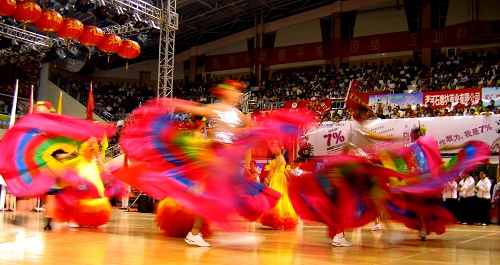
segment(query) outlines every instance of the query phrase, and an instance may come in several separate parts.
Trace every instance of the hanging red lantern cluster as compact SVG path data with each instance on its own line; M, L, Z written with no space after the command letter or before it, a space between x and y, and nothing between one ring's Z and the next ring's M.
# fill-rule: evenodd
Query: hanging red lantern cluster
M4 17L5 16L10 16L16 11L17 5L17 4L15 0L0 0L0 16Z
M41 8L37 3L33 2L19 2L15 11L12 15L15 20L19 22L24 23L24 30L26 27L26 23L34 23L38 21L41 17L42 16L42 12Z
M35 22L35 26L39 29L45 32L50 33L58 31L62 27L63 23L63 17L61 14L54 10L48 9L44 9L46 10L42 10L42 14L40 19Z
M133 59L140 55L141 50L140 46L137 42L130 40L124 40L122 43L122 47L118 50L117 54L121 57L125 59ZM128 71L128 60L126 63L126 68Z

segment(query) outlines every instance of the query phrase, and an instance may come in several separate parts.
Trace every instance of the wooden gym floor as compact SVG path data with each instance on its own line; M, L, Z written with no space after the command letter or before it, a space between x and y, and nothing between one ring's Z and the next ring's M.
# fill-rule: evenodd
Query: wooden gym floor
M68 264L72 265L117 264L137 265L142 264L198 264L202 265L245 264L268 264L272 265L285 264L391 264L400 265L427 264L453 264L480 265L500 264L500 225L480 226L450 225L445 234L438 236L432 233L426 242L418 241L417 232L408 229L400 224L391 222L394 231L403 233L404 239L397 244L391 244L389 240L390 233L384 226L382 230L371 232L372 224L346 232L347 238L353 243L352 247L332 247L324 225L303 225L292 231L271 230L254 223L246 224L248 230L266 238L258 248L239 246L228 246L220 244L224 241L224 233L216 231L215 236L206 240L212 243L210 249L187 245L183 239L164 236L154 223L154 214L121 211L114 209L112 219L104 228L69 228L62 224L54 224L54 231L43 231L46 221L43 213L29 212L0 212L0 264Z

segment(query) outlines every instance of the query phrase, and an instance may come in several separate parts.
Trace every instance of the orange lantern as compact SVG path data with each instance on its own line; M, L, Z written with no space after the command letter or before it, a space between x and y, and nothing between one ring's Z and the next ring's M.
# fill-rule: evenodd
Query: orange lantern
M130 40L125 40L122 42L122 46L120 50L118 50L117 54L121 57L127 59L133 59L140 55L141 50L140 46L137 42ZM126 63L126 68L128 71L128 60Z
M24 29L26 29L26 23L34 23L40 19L42 15L42 11L40 6L37 3L33 2L19 2L15 11L12 15L13 17L16 21L24 23Z
M15 11L17 7L16 1L14 0L0 0L0 16L11 16Z
M109 54L117 52L122 46L122 40L118 35L114 34L104 34L104 39L101 43L101 44L97 46L99 50L103 52L108 53L108 64L109 62Z
M86 46L97 46L103 41L104 37L104 33L100 28L93 26L85 26L82 34L78 39L81 45Z
M76 19L72 18L65 18L62 23L62 25L60 29L56 32L59 37L69 40L76 39L80 37L83 33L84 29L83 23Z
M35 26L39 29L45 32L49 33L58 31L62 26L63 20L63 18L61 14L54 10L48 9L44 9L43 11L42 9L42 14L41 18L37 21L35 22Z

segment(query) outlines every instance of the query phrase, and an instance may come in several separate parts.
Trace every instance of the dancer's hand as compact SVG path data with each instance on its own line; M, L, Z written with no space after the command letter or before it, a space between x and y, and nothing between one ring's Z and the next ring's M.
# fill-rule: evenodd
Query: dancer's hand
M111 170L107 169L109 168L104 168L103 171L107 174L111 174L112 173Z

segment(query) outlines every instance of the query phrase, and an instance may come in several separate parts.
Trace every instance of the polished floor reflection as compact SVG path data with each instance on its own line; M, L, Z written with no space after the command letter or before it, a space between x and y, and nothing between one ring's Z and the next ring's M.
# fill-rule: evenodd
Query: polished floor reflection
M0 264L83 264L87 265L100 264L201 264L205 265L214 264L312 264L316 265L325 264L451 264L484 265L500 263L500 226L492 225L484 227L457 225L450 226L445 234L439 236L431 234L426 242L418 241L417 233L407 229L396 223L391 223L394 231L401 232L404 238L393 242L387 229L371 232L372 225L346 232L354 246L346 248L331 246L324 225L302 224L294 231L271 230L254 223L246 224L247 229L265 238L264 242L256 248L241 246L228 246L223 243L228 236L217 230L215 236L206 240L213 244L209 249L186 245L183 239L165 237L155 224L153 214L114 210L112 219L105 227L96 229L82 228L70 228L62 224L56 224L53 231L44 231L45 218L42 213L30 212L17 213L9 212L0 212Z

